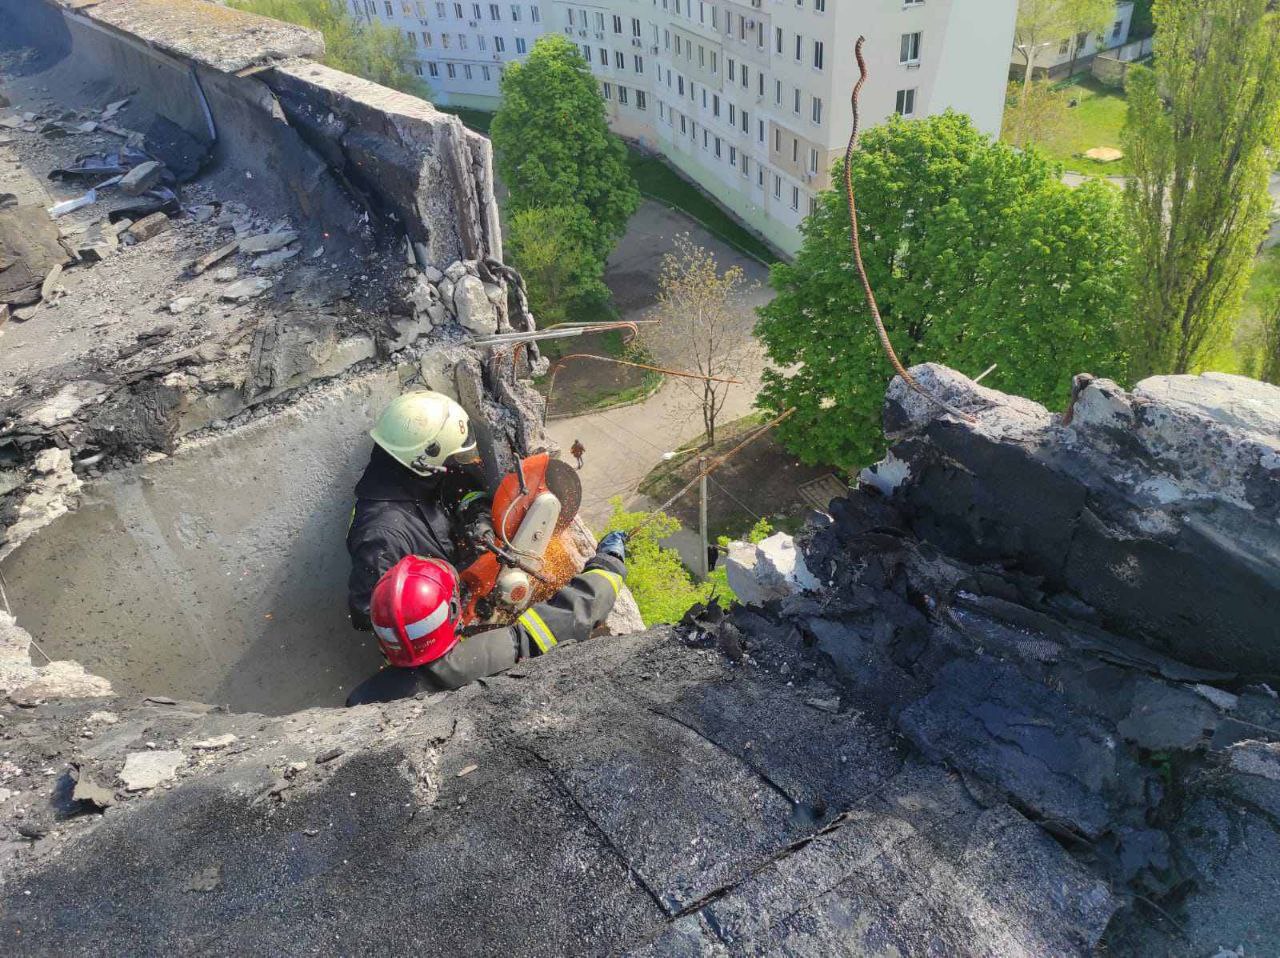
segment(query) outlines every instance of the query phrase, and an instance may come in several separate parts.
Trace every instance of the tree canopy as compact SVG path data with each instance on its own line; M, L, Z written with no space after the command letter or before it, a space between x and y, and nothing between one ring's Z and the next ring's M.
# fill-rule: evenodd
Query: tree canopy
M1266 0L1155 0L1155 68L1135 67L1128 76L1128 110L1123 140L1133 173L1126 187L1127 207L1136 242L1136 312L1130 331L1135 374L1182 373L1200 368L1228 339L1253 267L1253 256L1266 228L1271 203L1267 188L1280 126L1280 17Z
M1111 23L1115 13L1115 0L1020 0L1015 25L1014 49L1024 62L1024 82L1029 85L1036 65L1047 50L1065 39L1072 44L1073 64L1075 55L1074 36L1080 33L1094 33L1102 30Z
M425 98L430 97L427 85L407 67L415 52L401 31L377 21L359 22L351 16L342 0L229 0L229 5L235 8L319 30L325 41L325 52L322 62L336 69Z
M639 192L627 166L625 147L608 129L604 105L595 80L576 46L561 34L547 34L537 40L525 62L509 64L501 81L502 105L492 121L491 134L498 173L509 190L508 211L515 212L536 207L585 210L587 216L571 218L580 226L580 240L602 264L639 204Z
M974 376L998 362L986 384L1061 407L1068 397L1072 375L1083 370L1123 380L1126 360L1118 343L1118 326L1129 304L1128 242L1118 191L1095 181L1072 190L1059 180L1060 169L1036 153L990 142L965 116L950 112L914 122L897 118L867 132L852 162L864 259L887 329L905 364L936 360ZM771 410L796 406L797 412L778 428L784 444L806 461L856 468L876 459L883 449L879 412L892 371L883 357L852 260L847 202L842 187L821 193L816 211L802 225L803 245L793 265L775 264L770 277L778 296L762 310L757 331L777 369L766 371L760 405ZM842 183L842 164L837 164L833 179Z

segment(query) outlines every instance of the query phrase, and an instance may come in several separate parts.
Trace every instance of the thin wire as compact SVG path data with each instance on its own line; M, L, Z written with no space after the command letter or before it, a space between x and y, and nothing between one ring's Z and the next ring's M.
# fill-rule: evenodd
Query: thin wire
M3 571L0 569L0 598L3 602L6 614L14 618L11 606L7 596L7 583L4 578ZM34 648L45 658L47 663L51 663L53 660L28 633L28 638L30 646Z
M859 94L869 76L862 50L867 39L861 35L855 43L855 56L860 73L851 95L852 117L852 130L846 149L843 173L851 227L850 237L854 260L882 348L894 370L911 389L948 412L970 422L975 421L972 416L955 408L927 391L916 382L899 359L887 332L865 269L861 252L857 211L852 181L852 159L859 146Z
M708 477L710 481L722 492L757 520L763 519L762 517L739 499L722 484L713 477Z

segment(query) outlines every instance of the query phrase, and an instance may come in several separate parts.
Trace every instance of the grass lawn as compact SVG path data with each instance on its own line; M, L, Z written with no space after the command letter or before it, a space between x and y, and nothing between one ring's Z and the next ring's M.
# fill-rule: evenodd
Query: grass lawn
M555 379L550 415L558 418L567 415L580 415L597 409L645 399L661 386L664 377L657 372L587 359L577 359L560 368ZM540 352L554 364L562 357L573 354L591 354L649 364L653 360L639 344L624 342L622 330L612 330L601 334L547 341L540 343ZM545 396L552 385L549 375L535 381L535 388Z
M629 150L628 157L629 165L642 193L685 212L722 240L767 264L775 262L778 257L766 244L742 227L696 187L686 180L661 158Z
M1067 111L1068 121L1061 130L1037 145L1046 154L1060 161L1067 170L1094 175L1126 175L1130 172L1126 157L1112 163L1102 163L1085 158L1082 153L1095 147L1121 147L1120 136L1128 104L1123 90L1106 87L1087 74L1059 88L1068 100L1079 100L1078 105Z

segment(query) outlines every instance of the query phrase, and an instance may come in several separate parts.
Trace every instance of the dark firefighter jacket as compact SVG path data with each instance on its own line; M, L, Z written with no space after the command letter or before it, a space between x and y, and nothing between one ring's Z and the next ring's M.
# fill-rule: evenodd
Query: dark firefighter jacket
M598 554L586 563L585 569L546 601L538 603L520 615L516 624L476 634L460 640L448 654L427 665L414 668L386 667L360 685L347 698L347 706L400 699L420 693L457 689L477 679L503 671L524 658L544 654L565 643L586 640L611 611L626 574L624 562L610 555Z
M352 564L349 580L349 610L354 628L366 631L370 630L369 610L372 592L381 575L407 555L444 559L460 571L475 558L465 530L489 515L491 505L478 475L467 469L452 468L443 474L424 478L412 473L379 447L375 446L366 470L355 488L356 502L346 540Z

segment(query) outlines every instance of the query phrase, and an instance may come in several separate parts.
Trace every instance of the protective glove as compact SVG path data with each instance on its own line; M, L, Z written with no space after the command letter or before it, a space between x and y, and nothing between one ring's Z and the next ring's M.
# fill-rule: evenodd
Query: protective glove
M599 543L596 550L597 554L606 554L625 562L627 535L621 531L615 531L606 535Z

